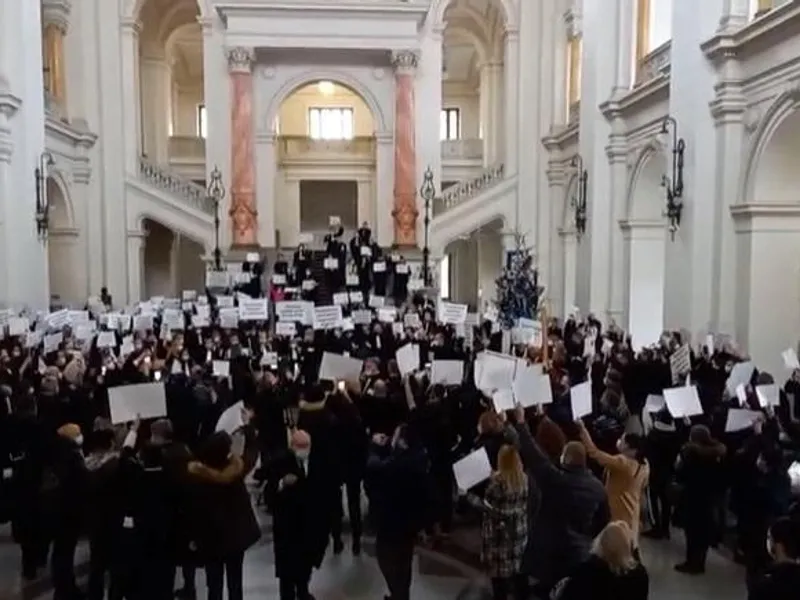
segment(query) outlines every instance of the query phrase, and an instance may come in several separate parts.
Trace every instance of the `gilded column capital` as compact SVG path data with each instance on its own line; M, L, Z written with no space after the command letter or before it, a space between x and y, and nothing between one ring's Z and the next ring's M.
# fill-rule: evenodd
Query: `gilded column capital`
M392 64L397 74L412 74L416 71L419 61L419 56L418 52L411 50L400 50L398 51L393 51L391 57Z
M45 27L52 25L56 27L66 34L68 30L72 5L72 0L41 0L41 18L42 26Z
M255 52L253 48L247 47L238 46L226 48L226 54L230 73L251 73L253 65L255 61Z

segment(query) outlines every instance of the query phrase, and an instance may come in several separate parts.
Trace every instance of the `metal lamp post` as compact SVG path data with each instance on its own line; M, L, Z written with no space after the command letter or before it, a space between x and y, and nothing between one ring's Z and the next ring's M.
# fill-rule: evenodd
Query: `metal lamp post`
M668 220L671 240L674 240L676 233L680 226L683 207L682 195L684 187L683 176L685 141L678 136L678 124L675 118L668 115L663 121L661 133L668 134L670 124L672 128L672 158L671 163L672 171L671 176L663 175L662 184L666 191L666 206L665 215Z
M47 237L49 225L49 200L46 183L48 171L55 163L53 156L50 152L45 151L40 155L39 164L35 169L36 193L36 207L35 218L37 233L40 239L44 239Z
M423 181L420 190L420 194L424 201L424 218L423 222L424 228L424 245L422 250L423 258L422 273L425 287L430 289L431 285L430 255L429 242L429 231L431 218L430 213L431 209L431 205L435 198L436 193L436 189L433 172L429 165L424 174Z
M571 166L578 170L577 189L576 193L571 200L571 204L574 211L574 222L576 230L576 235L579 242L585 232L587 223L587 206L588 184L588 172L585 168L581 155L577 154L571 159Z
M214 264L215 270L219 271L222 269L221 262L221 253L219 240L220 224L220 220L219 213L220 205L225 196L226 192L222 179L222 173L216 165L210 175L210 180L207 189L207 197L213 202L214 206L215 247L213 252L214 256Z

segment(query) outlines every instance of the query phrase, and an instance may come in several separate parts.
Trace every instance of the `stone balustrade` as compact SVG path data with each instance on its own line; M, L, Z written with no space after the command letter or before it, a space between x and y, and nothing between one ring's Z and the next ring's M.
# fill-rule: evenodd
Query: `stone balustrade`
M667 75L670 73L671 61L671 41L667 41L644 57L637 71L636 85L640 85L652 80L661 75Z
M205 189L192 181L181 177L162 167L154 164L143 158L139 158L139 180L167 193L191 207L210 215L214 215L215 209L213 198L208 197Z
M491 188L505 180L505 171L503 163L486 169L477 177L459 182L445 189L442 193L440 197L436 199L433 209L434 216L441 214L469 200L483 191Z

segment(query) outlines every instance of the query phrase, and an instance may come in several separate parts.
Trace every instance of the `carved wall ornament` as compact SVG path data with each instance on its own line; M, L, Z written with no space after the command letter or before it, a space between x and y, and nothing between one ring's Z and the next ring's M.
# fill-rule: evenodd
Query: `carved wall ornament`
M392 64L398 72L412 72L416 70L419 62L419 56L417 52L412 50L404 50L400 51L396 51L392 52L391 59Z
M261 74L262 78L267 80L274 79L277 74L277 69L273 66L266 66L261 69Z
M254 62L255 62L255 52L253 48L239 46L226 49L226 53L230 72L243 72L250 73Z
M386 74L386 73L385 69L379 67L374 69L373 68L372 74L373 78L378 81L383 80Z

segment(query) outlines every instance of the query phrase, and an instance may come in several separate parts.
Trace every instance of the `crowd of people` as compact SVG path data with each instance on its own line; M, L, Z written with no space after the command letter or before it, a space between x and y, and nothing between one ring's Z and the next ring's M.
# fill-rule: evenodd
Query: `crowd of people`
M337 258L335 292L351 286L364 296L342 304L342 322L322 330L303 317L281 329L277 309L264 319L221 319L221 312L245 301L225 290L183 294L183 299L152 299L128 310L151 318L142 328L132 319L108 318L121 312L106 293L63 321L29 314L21 332L18 317L7 312L0 321L0 520L11 522L25 580L34 580L50 562L56 600L174 597L178 571L183 582L178 597L195 598L196 568L205 568L208 599L243 599L243 556L263 536L261 522L246 479L251 473L263 507L270 515L280 600L312 600L313 576L327 552L361 554L365 529L375 536L377 560L391 600L410 600L414 545L448 539L457 511L481 515L482 559L494 598L589 599L599 589L621 600L646 600L649 589L639 538L668 539L676 526L685 530L687 556L675 569L690 576L703 574L709 548L730 543L747 571L749 600L794 598L800 582L800 517L793 503L791 468L800 447L799 371L781 389L779 404L762 406L757 390L773 377L757 370L735 395L726 388L733 366L746 360L726 344L703 345L691 351L690 381L697 388L704 414L673 419L668 407L648 401L674 385L669 357L689 342L681 333L665 334L656 345L634 351L629 336L590 317L546 322L539 340L512 345L493 320L467 314L462 323L444 322L436 299L408 289L408 279L394 265L387 282L374 267L380 254L363 227L349 247L359 285L347 286L347 249L333 233L328 239L327 258ZM497 410L495 389L482 389L475 365L484 351L514 354L522 365L541 366L550 379L552 402L517 393L513 410ZM109 388L158 381L165 390L166 414L154 419L113 424ZM493 474L468 490L457 490L452 464L483 447ZM310 274L304 249L299 248L292 266L274 267L270 296L278 303ZM326 353L361 361L360 372L319 378ZM78 587L74 564L78 541L89 540L90 572L87 592ZM583 382L592 387L592 414L576 419L570 391ZM463 378L446 384L433 378L432 362L461 361ZM747 427L729 428L729 413L743 406L758 414ZM418 363L401 371L397 351L411 342L419 347ZM353 323L352 313L373 310L370 322ZM167 318L167 307L177 303L181 319ZM362 515L362 493L368 498L368 515ZM390 322L382 307L395 305Z

